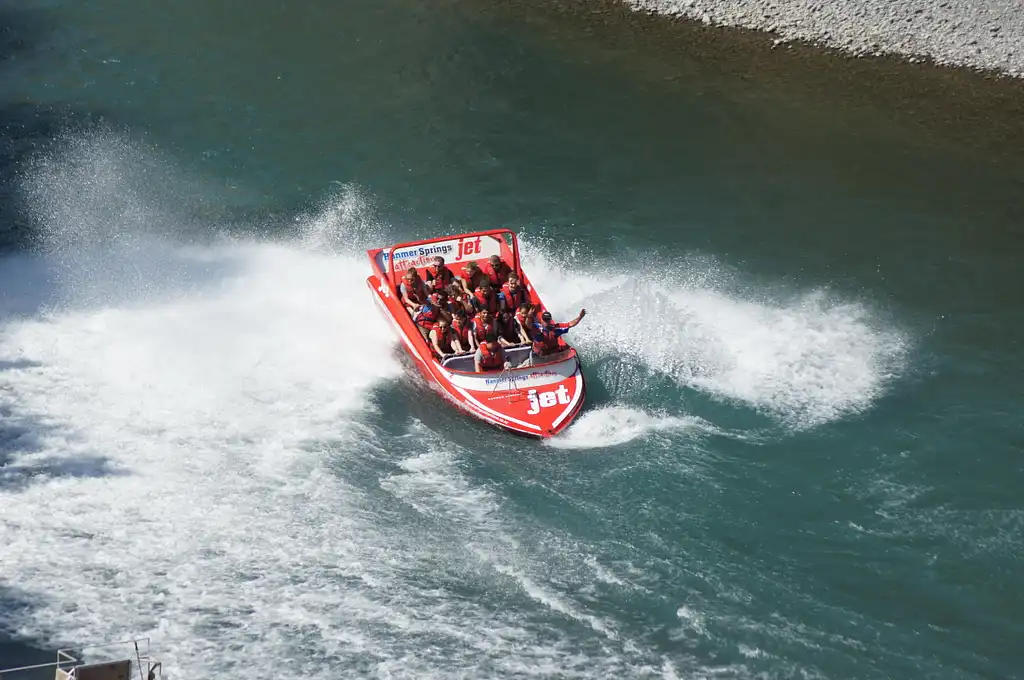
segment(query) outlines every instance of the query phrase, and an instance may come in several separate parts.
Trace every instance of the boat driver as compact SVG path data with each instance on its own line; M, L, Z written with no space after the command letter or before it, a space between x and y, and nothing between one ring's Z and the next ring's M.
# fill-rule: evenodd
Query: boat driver
M565 323L553 323L551 312L545 311L541 314L540 321L534 324L532 335L534 339L531 348L531 362L538 358L556 353L562 350L559 338L578 324L586 314L586 309L581 309L577 317L572 321Z

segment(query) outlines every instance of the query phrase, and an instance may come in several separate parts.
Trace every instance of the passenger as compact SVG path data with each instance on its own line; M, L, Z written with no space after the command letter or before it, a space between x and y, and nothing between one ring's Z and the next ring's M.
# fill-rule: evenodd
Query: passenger
M464 348L463 353L477 350L477 343L472 323L464 310L456 310L453 314L453 318L451 326L452 331L457 335L460 345Z
M446 266L444 258L440 256L436 256L433 261L433 266L426 269L426 281L428 286L433 290L448 289L451 284L455 281L455 277L451 270Z
M507 311L501 311L498 316L498 326L501 338L507 342L509 346L521 344L524 342L520 337L519 330L515 318L515 314Z
M529 299L525 288L521 283L516 272L510 272L507 283L501 289L499 296L502 304L502 308L510 314L519 309Z
M417 285L423 284L425 288L426 287L425 283L420 275L418 269L411 267L405 271L407 274L411 274L413 278L417 283Z
M461 308L468 314L475 314L475 308L472 303L472 296L466 292L462 287L461 282L455 281L448 287L449 299L449 310L454 314L456 310Z
M508 281L502 288L498 295L500 307L499 319L505 337L515 344L519 343L519 331L514 316L519 307L527 301L526 289L521 285L516 272L510 272Z
M499 337L499 331L496 318L492 315L488 309L484 309L478 314L473 323L473 333L478 345L483 342L485 338L491 335L495 336L501 344L506 345L511 344Z
M442 313L439 296L433 294L427 298L423 305L419 307L413 317L414 322L419 329L425 340L430 344L430 333L434 328L435 324L442 318Z
M566 323L554 323L550 312L544 311L541 315L541 322L535 324L533 328L533 336L531 352L531 360L558 352L562 349L559 338L580 322L586 313L586 309L582 309L573 321Z
M450 309L451 305L446 291L442 289L436 292L431 293L428 297L434 301L435 306L439 307L441 317L451 322L452 316Z
M479 285L485 281L489 281L488 276L480 268L475 261L470 261L464 267L463 277L461 279L463 288L467 294L472 295Z
M452 329L447 319L440 318L429 334L429 338L432 349L443 359L454 355L463 353L464 351L457 334Z
M498 342L498 337L492 334L486 337L486 341L477 349L475 356L475 371L480 372L496 370L503 367L510 368L510 363L505 360L504 350Z
M487 281L484 281L476 290L471 301L476 311L478 312L484 309L488 309L492 315L497 315L501 308L498 296L495 294L494 290Z
M412 313L421 305L425 303L427 299L427 292L426 287L422 279L418 276L418 272L414 269L408 269L403 277L403 281L400 287L400 292L401 300L407 308Z
M535 318L533 305L529 303L525 303L520 305L516 312L512 317L516 332L517 342L524 344L532 343L532 329L535 322Z
M493 286L500 288L507 280L512 270L498 255L491 255L486 266L482 270L489 278Z

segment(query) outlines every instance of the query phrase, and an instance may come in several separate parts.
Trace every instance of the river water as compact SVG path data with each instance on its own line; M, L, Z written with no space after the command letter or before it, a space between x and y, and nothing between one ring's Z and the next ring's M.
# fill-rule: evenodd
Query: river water
M1021 86L949 72L766 48L741 34L634 17L603 3L348 2L53 0L3 2L4 254L0 281L0 661L16 663L55 647L149 635L171 678L215 678L229 671L282 679L343 677L1010 678L1024 668L1024 500L1022 238L1024 175ZM509 437L450 410L413 374L365 288L366 248L404 239L506 226L521 233L525 268L556 316L589 315L569 336L583 354L588 406L567 433L545 444Z

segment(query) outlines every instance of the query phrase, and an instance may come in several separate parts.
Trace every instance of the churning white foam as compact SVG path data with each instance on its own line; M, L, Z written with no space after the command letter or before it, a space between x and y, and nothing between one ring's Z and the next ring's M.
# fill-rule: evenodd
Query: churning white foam
M44 256L14 256L0 262L0 280L20 301L5 304L0 335L0 410L5 438L0 483L0 579L29 603L4 625L40 642L73 644L149 634L177 677L210 677L227 672L264 672L304 648L321 652L323 673L342 650L360 646L360 627L343 622L389 619L389 608L343 588L345 579L363 577L362 563L387 550L362 504L362 493L325 468L324 451L333 447L360 448L365 433L350 417L369 408L367 391L401 371L390 350L393 338L364 292L365 267L361 257L251 241L187 247L169 239L171 197L138 180L145 153L108 135L72 141L57 157L41 159L25 181L47 249ZM318 677L318 670L302 663L274 671L277 677ZM180 181L158 184L182 192ZM310 226L337 221L328 214Z
M585 269L553 262L550 255L530 248L528 240L524 247L524 267L550 309L562 320L573 317L580 307L587 307L587 317L569 336L585 352L636 361L684 386L766 412L792 428L812 427L868 408L900 369L907 343L901 332L882 326L863 303L837 301L816 290L777 301L763 295L738 292L716 281L711 263L674 264L663 267L646 266L630 272L619 266L595 265Z
M689 416L664 416L652 415L641 410L622 406L613 405L594 408L583 412L562 435L544 441L551 447L566 449L588 449L618 446L659 433L692 430L708 431L714 429L700 418Z
M14 366L0 372L0 403L6 429L21 433L0 478L4 522L0 528L0 576L30 598L29 618L14 623L22 634L67 642L120 639L127 633L153 635L183 676L206 677L233 665L230 647L264 625L271 641L298 618L315 627L317 614L302 607L303 598L316 591L311 566L322 559L347 561L345 545L366 529L348 510L358 507L358 495L324 470L315 447L359 437L347 418L366 407L366 390L400 371L388 348L389 333L365 296L336 295L362 284L354 259L253 244L206 250L207 258L223 254L233 265L204 291L163 296L159 302L46 311L36 318L8 320L0 333L0 355ZM305 506L318 504L321 493L346 500L327 528L321 511ZM255 662L266 663L285 648L270 643L248 650Z

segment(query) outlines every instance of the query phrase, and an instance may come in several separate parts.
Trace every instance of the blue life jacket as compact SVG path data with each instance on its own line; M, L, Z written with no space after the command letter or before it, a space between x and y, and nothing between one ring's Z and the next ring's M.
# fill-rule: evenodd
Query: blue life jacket
M439 309L429 302L424 304L414 317L414 323L430 330L437 321L439 314Z

